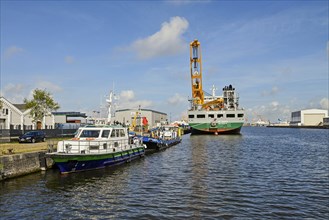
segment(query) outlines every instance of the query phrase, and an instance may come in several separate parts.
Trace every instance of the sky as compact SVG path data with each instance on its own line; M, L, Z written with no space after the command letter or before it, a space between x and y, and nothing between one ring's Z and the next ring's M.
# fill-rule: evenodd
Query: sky
M13 103L23 103L24 98L31 99L33 90L37 88L47 90L61 107L58 111L79 111L92 115L94 111L100 111L107 115L104 108L106 97L112 89L116 95L116 109L132 108L137 109L139 105L143 108L167 113L170 120L179 120L186 116L191 94L189 43L195 39L200 40L202 53L203 89L209 93L213 84L218 88L217 95L221 95L222 87L232 84L240 96L240 106L245 108L247 123L260 119L275 122L279 120L290 120L291 112L311 108L328 109L328 86L329 82L328 63L329 57L328 16L329 10L328 1L247 1L214 1L210 0L200 1L183 0L169 1L12 1L2 0L0 10L0 47L1 51L0 94Z

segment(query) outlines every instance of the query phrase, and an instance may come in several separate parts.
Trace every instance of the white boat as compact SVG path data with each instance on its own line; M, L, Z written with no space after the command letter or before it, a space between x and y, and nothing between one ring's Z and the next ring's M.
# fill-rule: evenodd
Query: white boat
M142 144L142 139L135 137L133 138L129 137L127 128L119 125L93 126L86 126L78 129L77 133L74 138L58 142L57 152L47 153L48 157L52 158L55 164L60 170L61 173L67 173L102 168L127 162L144 156L146 146Z

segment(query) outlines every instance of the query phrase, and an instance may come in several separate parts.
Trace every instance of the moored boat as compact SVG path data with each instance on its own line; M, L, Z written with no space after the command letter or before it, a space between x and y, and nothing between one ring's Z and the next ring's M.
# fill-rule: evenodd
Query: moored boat
M143 143L147 146L146 150L147 152L164 150L165 149L181 142L182 138L181 139L182 134L182 130L181 128L177 126L166 125L164 126L158 127L150 130L150 131L149 135L145 136L143 136Z
M47 153L48 157L52 158L55 164L59 169L62 174L95 169L102 168L127 162L144 156L146 146L142 144L142 140L136 137L132 138L129 137L127 128L120 125L107 125L101 126L91 125L79 128L75 137L70 140L58 141L57 152Z
M216 88L213 86L211 95L205 95L202 86L202 75L200 41L195 40L190 43L190 65L192 89L191 107L188 111L188 122L192 130L192 134L207 133L219 134L224 133L240 133L240 130L244 123L244 110L239 105L239 97L232 85L226 86L223 89L223 96L216 96L215 92Z

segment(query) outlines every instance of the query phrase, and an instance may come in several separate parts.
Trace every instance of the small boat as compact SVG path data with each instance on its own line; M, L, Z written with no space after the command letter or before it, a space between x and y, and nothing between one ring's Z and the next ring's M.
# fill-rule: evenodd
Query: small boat
M146 136L146 135L142 137L143 143L147 146L146 150L147 152L164 150L165 149L181 142L182 138L181 137L182 133L182 129L181 128L177 126L165 125L166 126L158 127L151 129L149 135Z
M84 127L79 128L74 138L58 142L57 152L47 153L48 157L52 158L55 164L59 169L62 174L88 170L97 169L124 163L144 156L146 147L142 142L141 138L136 137L132 138L128 136L128 128L120 125L89 125Z

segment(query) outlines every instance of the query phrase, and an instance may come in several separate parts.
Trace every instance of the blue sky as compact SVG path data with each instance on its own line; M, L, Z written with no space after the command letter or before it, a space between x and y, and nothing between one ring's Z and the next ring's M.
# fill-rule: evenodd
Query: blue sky
M173 119L181 119L189 106L188 99L191 95L189 64L189 43L196 38L201 42L203 63L203 89L209 92L213 83L218 89L218 95L224 86L232 84L240 94L240 105L246 109L248 122L260 118L276 122L278 118L289 120L291 111L309 108L328 109L328 60L329 56L328 25L328 1L195 1L180 1L1 1L1 42L1 94L13 103L22 103L24 98L30 98L34 88L47 89L62 108L58 111L81 111L89 114L105 103L105 97L113 87L118 98L117 102L118 108L148 108L167 113Z

